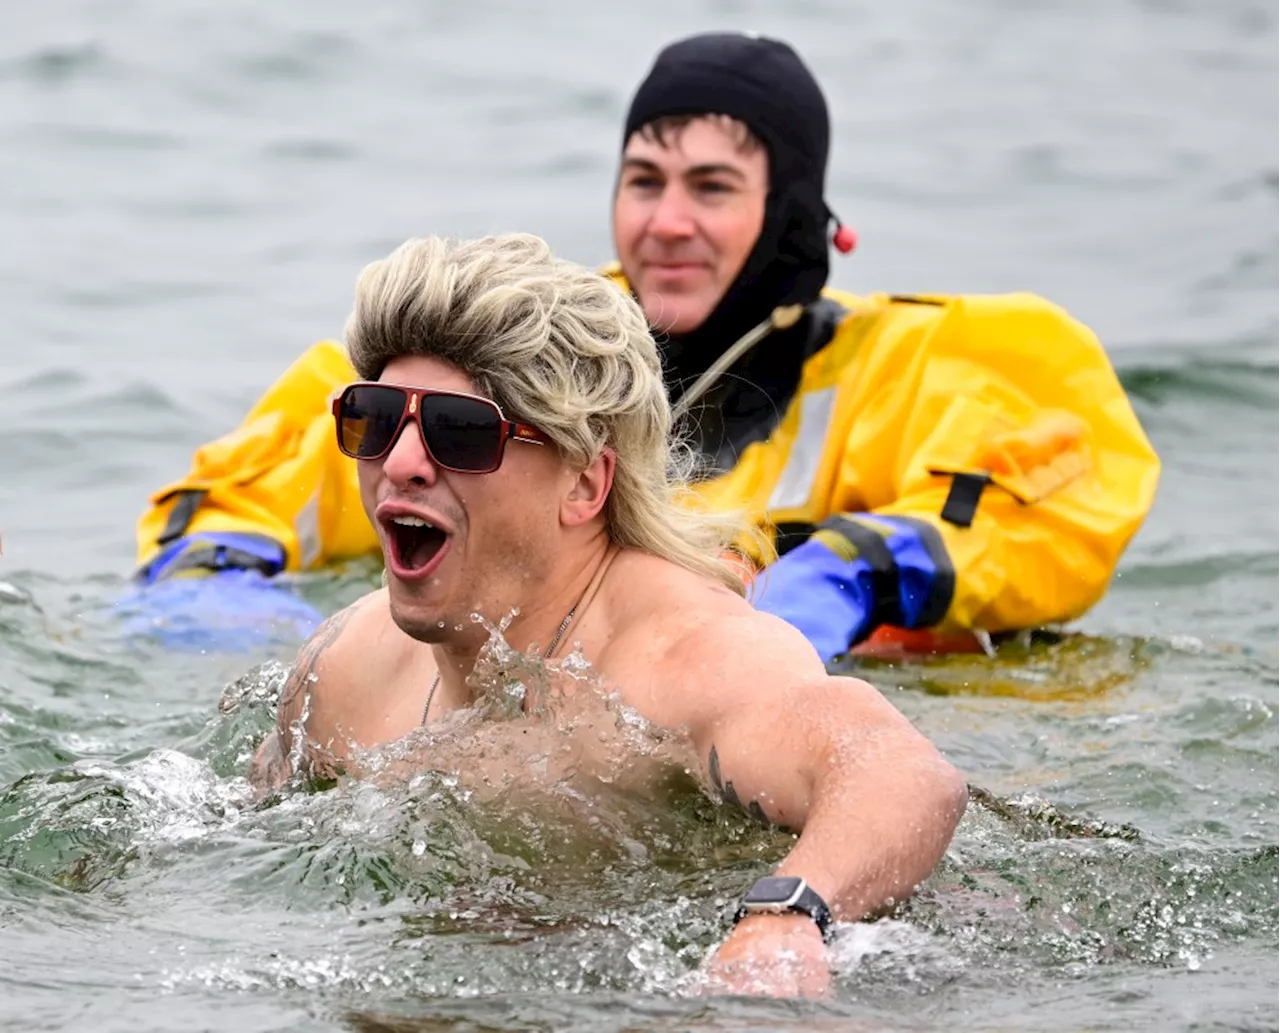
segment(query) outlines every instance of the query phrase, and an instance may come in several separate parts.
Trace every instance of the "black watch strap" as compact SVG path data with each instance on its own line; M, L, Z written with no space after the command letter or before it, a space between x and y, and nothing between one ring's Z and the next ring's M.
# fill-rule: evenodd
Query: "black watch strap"
M808 886L804 879L793 876L767 876L756 881L743 899L734 917L734 924L751 915L796 913L806 915L817 924L824 940L830 941L832 917L828 906L821 896Z

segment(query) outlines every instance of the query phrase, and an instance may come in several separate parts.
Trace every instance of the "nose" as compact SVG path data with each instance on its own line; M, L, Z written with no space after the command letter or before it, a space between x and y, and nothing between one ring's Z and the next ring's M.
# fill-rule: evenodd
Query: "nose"
M398 490L433 485L438 478L438 469L427 451L418 423L411 419L404 424L397 439L383 460L383 473Z
M651 215L648 228L649 232L653 237L665 241L678 241L688 239L694 236L696 229L692 206L686 192L677 184L671 183L664 188Z

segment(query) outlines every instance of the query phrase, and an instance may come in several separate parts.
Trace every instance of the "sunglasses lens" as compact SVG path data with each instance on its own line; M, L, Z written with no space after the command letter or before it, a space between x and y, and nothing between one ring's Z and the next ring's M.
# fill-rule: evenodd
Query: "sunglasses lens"
M438 464L463 472L487 472L496 468L501 447L502 432L500 415L495 407L477 399L446 395L427 395L422 400L422 421L429 450Z
M343 452L354 458L376 458L389 449L404 412L408 395L394 387L371 385L358 385L350 388L342 395L339 407L338 424L340 446Z

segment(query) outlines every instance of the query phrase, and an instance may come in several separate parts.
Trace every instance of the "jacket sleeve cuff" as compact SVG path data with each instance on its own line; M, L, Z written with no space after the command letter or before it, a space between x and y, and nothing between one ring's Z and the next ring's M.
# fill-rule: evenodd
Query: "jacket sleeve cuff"
M858 514L833 516L821 524L815 534L845 556L850 563L860 561L866 565L871 596L869 631L881 623L909 629L932 627L944 619L955 591L955 571L939 531L925 520L907 517Z
M135 572L134 579L143 584L150 584L180 574L210 575L229 570L256 571L266 577L273 577L285 568L287 557L284 547L272 538L260 534L225 532L196 532L170 541Z

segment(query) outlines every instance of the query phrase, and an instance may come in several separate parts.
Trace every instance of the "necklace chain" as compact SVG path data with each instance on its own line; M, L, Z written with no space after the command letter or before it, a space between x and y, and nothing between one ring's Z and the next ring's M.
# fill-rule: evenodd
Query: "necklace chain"
M544 659L549 658L554 652L577 611L579 604L575 604L561 622L549 645L543 654ZM422 715L421 724L425 725L435 695L441 679L441 671L437 669L427 696Z

